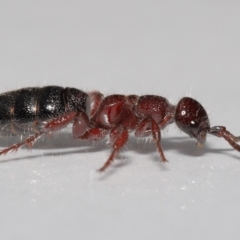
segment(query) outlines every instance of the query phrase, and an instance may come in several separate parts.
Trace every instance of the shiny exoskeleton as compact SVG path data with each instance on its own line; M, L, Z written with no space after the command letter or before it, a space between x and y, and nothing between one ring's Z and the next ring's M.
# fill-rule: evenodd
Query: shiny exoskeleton
M94 92L86 93L80 90L72 88L65 88L54 86L39 88L26 88L10 92L0 95L0 126L2 130L2 134L15 134L30 133L30 136L23 141L0 151L0 155L16 150L24 145L31 147L37 138L44 134L49 134L64 127L70 123L73 123L73 137L88 140L99 140L104 138L108 135L113 150L105 163L98 171L104 171L112 162L115 156L126 143L128 139L130 131L134 131L135 136L139 138L151 136L153 141L156 145L158 151L163 162L167 162L161 144L161 130L165 128L168 124L175 122L178 127L192 138L196 139L198 145L204 145L207 133L208 134L224 138L235 150L240 151L240 145L237 143L240 139L232 134L223 126L210 127L210 123L206 112L202 105L197 101L189 97L185 97L180 100L177 105L170 104L166 98L154 95L145 95L141 96L133 95L121 95L117 94L104 97L100 92Z
M25 88L15 91L11 91L0 95L0 121L1 135L8 135L31 134L22 142L14 145L1 151L0 154L4 154L10 151L15 151L23 145L27 145L31 147L35 140L43 134L48 134L64 127L75 119L79 115L86 112L86 103L89 96L84 92L74 88L64 88L56 86L46 86L48 87L36 88Z

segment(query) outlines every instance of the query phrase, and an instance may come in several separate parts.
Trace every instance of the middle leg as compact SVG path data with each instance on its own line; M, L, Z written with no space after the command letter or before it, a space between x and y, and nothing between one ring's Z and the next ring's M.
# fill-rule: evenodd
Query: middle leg
M128 133L127 129L123 128L124 129L120 129L116 127L117 128L113 128L110 133L110 141L115 141L111 143L113 144L112 145L113 149L109 157L103 166L97 171L102 172L106 169L106 168L110 166L110 165L113 161L115 156L119 151L126 143L128 139Z

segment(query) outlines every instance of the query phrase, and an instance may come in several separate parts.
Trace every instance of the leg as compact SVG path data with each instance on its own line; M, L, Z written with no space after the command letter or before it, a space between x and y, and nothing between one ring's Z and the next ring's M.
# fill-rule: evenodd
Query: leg
M20 148L25 145L26 145L30 148L32 147L34 143L37 139L38 138L45 132L43 131L39 131L39 132L29 137L23 141L19 143L13 145L0 151L0 155L4 155L8 153L9 152L15 152Z
M162 162L167 162L167 159L165 157L160 143L161 139L161 133L159 127L153 118L152 120L151 118L152 124L152 132L153 140L156 144L157 145L157 149L161 157Z
M104 97L103 94L97 91L92 91L94 92L89 92L88 94L90 98L90 107L91 105L90 117L91 117L97 112L98 108Z
M149 118L147 118L142 121L140 123L137 127L135 131L135 136L138 137L147 137L151 135L152 133L151 126L151 122Z
M13 145L0 151L0 155L6 154L9 152L14 152L16 151L23 146L26 145L30 148L31 148L36 140L44 134L48 134L58 130L61 128L65 127L68 124L75 118L76 114L77 113L68 113L60 118L47 122L45 126L37 132L34 134L26 138L26 139L19 143Z
M128 139L128 131L125 129L124 128L118 136L113 144L113 149L108 159L102 167L97 171L102 172L113 162L115 156L122 147L124 146ZM112 139L116 138L112 136ZM117 134L120 132L116 133Z
M167 115L159 124L160 129L164 129L167 125L173 122L173 116L169 115Z
M98 128L92 128L88 130L87 130L84 134L77 137L78 138L85 140L92 140L97 141L102 139L106 137L108 131L104 129Z
M138 137L145 137L150 135L151 133L152 135L153 141L156 143L158 152L159 152L161 159L163 162L167 162L167 159L166 159L162 149L160 141L161 141L161 134L159 126L153 118L149 117L150 118L146 118L140 123L135 132L135 136Z
M75 116L74 122L72 127L72 131L73 135L75 138L79 138L84 134L86 133L89 128L89 119L86 113L84 112L80 113Z

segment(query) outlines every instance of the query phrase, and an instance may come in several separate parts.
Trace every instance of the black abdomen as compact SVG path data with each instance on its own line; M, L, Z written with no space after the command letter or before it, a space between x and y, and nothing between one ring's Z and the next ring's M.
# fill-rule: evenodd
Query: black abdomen
M8 92L0 95L0 125L7 125L13 122L16 124L20 124L29 123L35 121L46 121L60 116L69 111L74 111L78 112L85 111L86 105L87 94L78 89L58 87L59 86L48 86L41 88L25 88L14 91ZM76 96L71 96L73 89ZM75 101L71 101L73 97Z

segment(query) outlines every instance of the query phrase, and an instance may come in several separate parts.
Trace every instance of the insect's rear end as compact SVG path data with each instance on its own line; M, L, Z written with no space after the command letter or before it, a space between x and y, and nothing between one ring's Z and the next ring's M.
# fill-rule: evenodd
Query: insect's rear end
M43 134L48 134L64 127L72 122L82 114L86 116L86 110L88 102L88 94L80 90L73 88L64 88L56 86L47 86L42 88L25 88L15 91L11 91L0 95L0 121L1 135L17 135L21 134L30 136L23 141L0 151L0 155L8 153L10 151L15 151L26 144L30 148L39 136Z
M41 88L25 88L15 91L8 92L0 95L0 125L2 130L0 134L21 134L25 132L25 131L29 133L33 132L37 132L44 124L50 120L61 117L72 111L77 112L85 112L86 108L86 100L88 95L80 90L72 88L64 88L56 86L48 86Z

